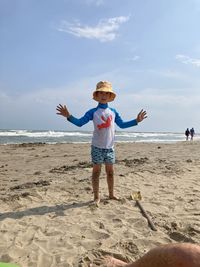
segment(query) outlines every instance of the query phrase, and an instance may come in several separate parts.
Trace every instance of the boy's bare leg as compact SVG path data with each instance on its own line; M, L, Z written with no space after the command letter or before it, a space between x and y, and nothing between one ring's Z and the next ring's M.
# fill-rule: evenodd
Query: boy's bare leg
M111 199L118 200L118 199L114 194L114 173L113 164L105 164L105 168L107 177L108 190L109 194L109 198Z
M117 259L110 256L106 256L108 257L105 257L103 262L104 264L104 266L109 267L127 267L128 265L127 263Z
M92 185L94 197L94 202L97 204L99 204L100 200L99 189L99 179L101 171L101 164L93 164L92 179Z
M103 262L106 267L153 267L180 267L178 266L185 267L200 267L200 246L195 244L183 243L178 243L176 244L172 244L162 245L152 249L148 252L142 257L134 262L129 264L115 258L109 256L105 257Z

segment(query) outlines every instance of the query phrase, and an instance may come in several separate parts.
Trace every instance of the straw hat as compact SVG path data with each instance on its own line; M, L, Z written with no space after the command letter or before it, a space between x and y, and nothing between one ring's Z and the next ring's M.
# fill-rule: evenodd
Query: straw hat
M109 102L113 101L115 99L116 95L113 91L112 86L112 84L110 82L106 81L101 81L99 82L98 82L96 86L96 90L93 93L93 99L97 101L98 101L97 92L107 92L111 93L110 95L110 99L107 101Z

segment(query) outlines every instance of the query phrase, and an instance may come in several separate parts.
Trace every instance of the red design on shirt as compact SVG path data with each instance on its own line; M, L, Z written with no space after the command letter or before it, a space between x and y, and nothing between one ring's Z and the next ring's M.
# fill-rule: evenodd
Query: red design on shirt
M103 116L101 116L101 118L104 122L100 124L97 125L98 129L106 128L110 127L112 119L112 115L110 115L107 119Z

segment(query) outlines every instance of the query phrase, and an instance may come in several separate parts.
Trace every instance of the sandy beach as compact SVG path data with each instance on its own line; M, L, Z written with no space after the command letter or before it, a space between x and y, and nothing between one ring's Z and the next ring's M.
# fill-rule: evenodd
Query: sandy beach
M139 143L117 143L115 147L116 151L115 180L115 193L120 197L120 201L108 200L107 187L104 168L102 172L100 182L101 202L99 208L92 205L91 173L92 169L90 158L90 144L56 144L52 145L44 144L0 145L0 152L0 243L0 261L16 263L23 267L71 267L86 266L95 259L103 255L111 255L124 260L135 260L157 245L175 242L185 242L200 243L200 141L191 141L173 144ZM136 203L130 196L138 191L142 194L141 204L154 224L156 231L152 230Z

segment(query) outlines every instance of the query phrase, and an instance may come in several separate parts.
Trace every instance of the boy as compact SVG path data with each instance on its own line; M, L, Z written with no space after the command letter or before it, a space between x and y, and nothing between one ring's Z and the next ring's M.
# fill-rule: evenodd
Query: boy
M104 162L107 179L108 189L109 195L109 199L117 200L117 198L114 194L114 175L113 164L115 163L114 142L114 133L115 135L114 122L121 128L126 128L134 126L146 118L146 111L141 110L137 116L137 118L127 122L124 122L116 110L108 106L108 102L114 101L116 95L113 90L110 82L106 81L101 81L96 85L96 89L93 93L93 99L98 102L98 106L86 112L84 116L79 119L71 115L68 110L66 106L59 104L56 109L59 112L56 114L66 117L68 121L80 127L87 123L91 120L93 120L94 128L91 150L91 155L93 164L92 177L92 185L94 197L94 201L97 206L100 202L99 189L99 178L101 170L101 166Z

